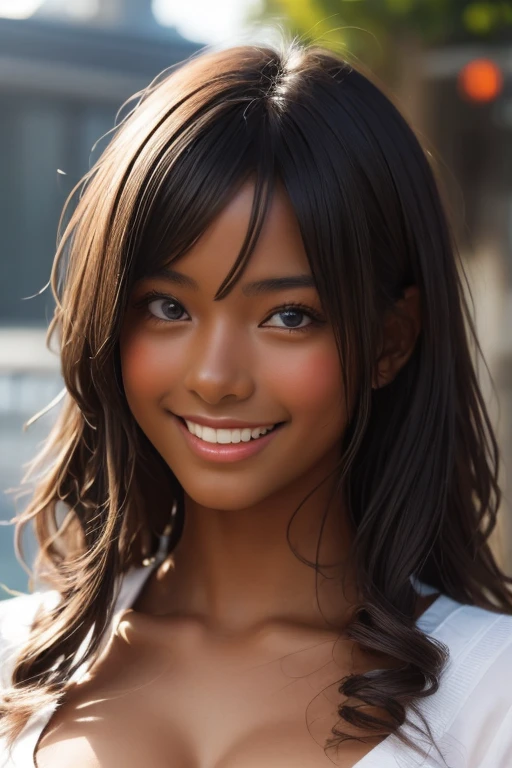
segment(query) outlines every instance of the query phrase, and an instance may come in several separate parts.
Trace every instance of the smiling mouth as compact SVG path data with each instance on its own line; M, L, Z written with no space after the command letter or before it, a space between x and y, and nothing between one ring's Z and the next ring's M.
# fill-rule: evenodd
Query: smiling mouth
M288 422L279 422L268 432L255 438L251 437L248 441L230 442L211 442L190 432L184 419L174 414L171 414L191 451L202 460L229 464L247 459L264 450L274 439L276 432Z

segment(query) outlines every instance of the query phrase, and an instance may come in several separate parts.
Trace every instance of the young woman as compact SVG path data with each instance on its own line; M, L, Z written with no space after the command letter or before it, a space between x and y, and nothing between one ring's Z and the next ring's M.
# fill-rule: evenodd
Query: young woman
M1 755L9 768L33 767L272 768L431 766L502 768L512 765L512 592L487 543L500 505L497 447L470 356L475 334L463 293L460 266L431 166L412 130L388 97L357 68L319 47L291 43L279 50L251 45L203 53L149 87L79 188L79 199L61 239L51 280L58 304L48 335L58 335L66 390L58 421L33 469L33 500L18 520L18 532L32 521L41 547L35 569L40 589L1 603L2 644Z

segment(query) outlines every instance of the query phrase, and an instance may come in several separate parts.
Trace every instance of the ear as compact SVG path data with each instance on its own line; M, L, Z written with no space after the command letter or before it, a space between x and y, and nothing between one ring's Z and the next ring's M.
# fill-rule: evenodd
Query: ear
M397 301L392 311L386 316L383 329L382 348L376 362L372 382L372 388L377 389L387 385L392 381L411 356L421 329L421 306L419 289L413 285L405 289L402 299Z

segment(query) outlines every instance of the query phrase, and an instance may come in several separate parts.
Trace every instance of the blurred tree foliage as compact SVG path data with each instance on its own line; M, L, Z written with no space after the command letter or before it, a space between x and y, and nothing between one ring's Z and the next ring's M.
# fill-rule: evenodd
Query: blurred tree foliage
M286 27L302 38L313 39L336 48L344 47L354 55L377 67L394 58L394 47L402 42L414 40L419 44L428 47L447 44L483 41L503 42L512 40L512 0L264 0L264 16L280 18Z

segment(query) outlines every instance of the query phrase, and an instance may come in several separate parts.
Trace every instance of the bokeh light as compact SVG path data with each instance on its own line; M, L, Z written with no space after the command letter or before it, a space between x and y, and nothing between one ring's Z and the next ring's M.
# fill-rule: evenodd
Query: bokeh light
M466 64L459 74L458 82L459 90L464 97L472 101L483 102L493 101L501 93L503 86L503 75L500 69L496 63L489 59L475 59Z

